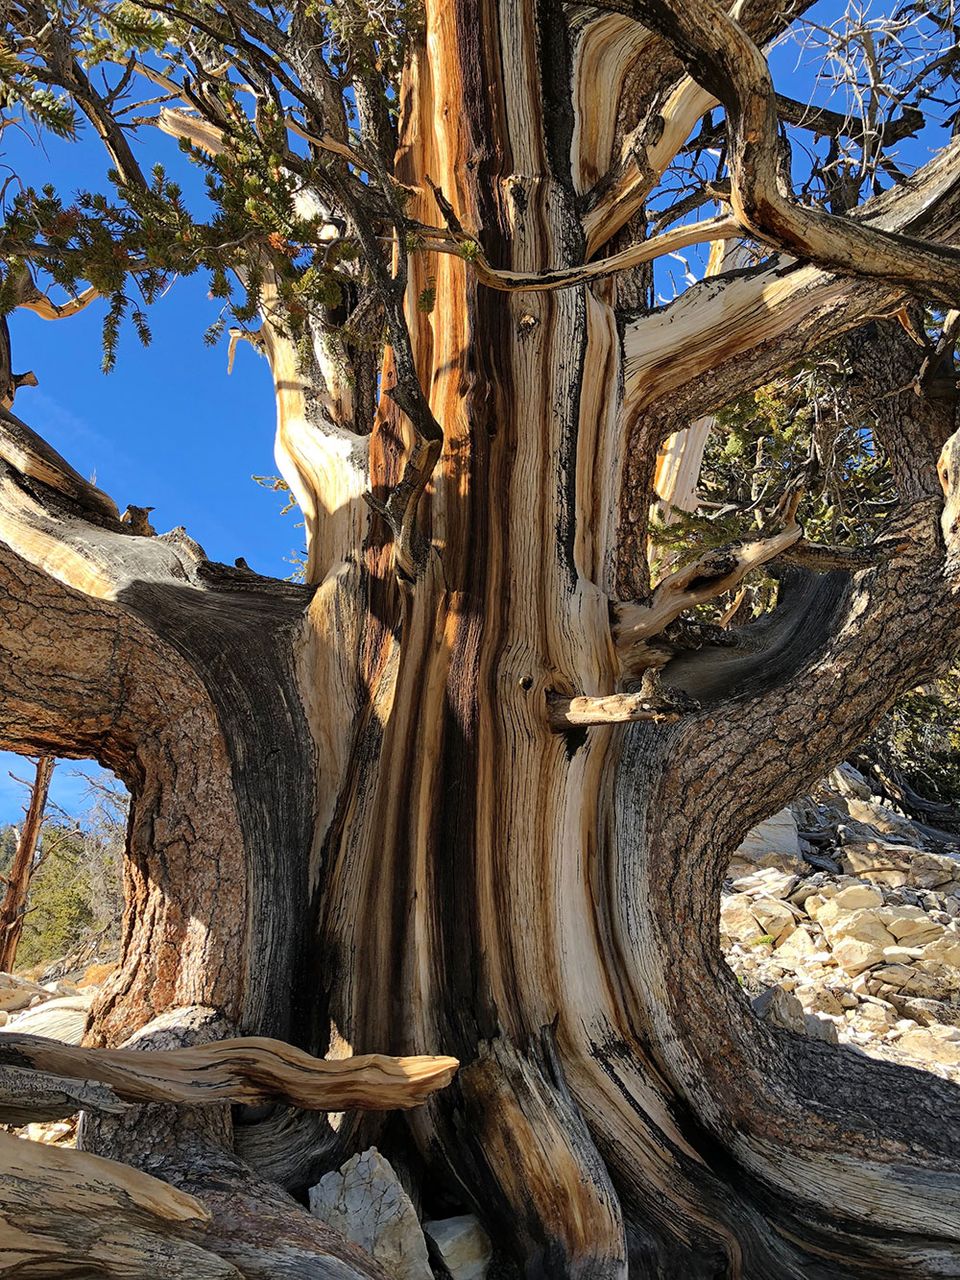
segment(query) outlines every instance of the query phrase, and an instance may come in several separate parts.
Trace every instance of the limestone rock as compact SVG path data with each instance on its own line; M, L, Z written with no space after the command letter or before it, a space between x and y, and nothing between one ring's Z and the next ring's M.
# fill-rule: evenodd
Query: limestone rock
M798 927L788 934L779 943L776 949L776 955L778 962L786 964L792 968L798 963L809 962L819 949L806 928Z
M804 1010L800 1000L776 985L766 989L752 1001L752 1007L759 1017L770 1023L802 1034L806 1031Z
M776 941L787 938L795 929L795 915L788 904L770 896L764 895L753 899L751 909L761 928L761 933L768 935Z
M884 905L883 894L874 885L860 883L843 886L830 900L834 908L844 911L851 911L862 909L880 907Z
M394 1280L433 1280L426 1244L414 1207L390 1165L374 1147L350 1158L338 1171L327 1174L309 1192L310 1212L369 1253Z
M888 807L870 800L852 796L846 800L847 811L853 820L871 827L879 834L889 836L894 841L903 841L908 844L916 840L917 834L911 822Z
M789 871L799 870L802 865L797 824L791 809L785 808L752 830L735 852L731 861L732 869L748 869L752 867L771 867Z
M818 1039L830 1044L839 1044L839 1037L836 1025L828 1018L819 1016L815 1013L805 1013L804 1018L804 1032L810 1039Z
M485 1280L492 1257L492 1249L489 1239L475 1216L465 1215L447 1219L427 1221L423 1224L423 1229L453 1280Z
M844 762L835 768L828 777L824 791L834 791L845 799L855 798L864 801L870 801L872 796L872 788L862 773L848 763Z
M0 973L0 1010L13 1012L26 1008L37 997L45 1000L49 998L49 994L38 984L8 973Z
M735 938L747 940L755 939L764 932L752 911L752 900L748 894L736 894L723 899L720 913L721 931Z
M887 907L881 916L888 930L901 946L920 947L940 937L944 932L943 927L931 919L925 911L917 906Z
M934 1034L934 1027L926 1027L905 1033L897 1043L900 1051L920 1060L953 1066L960 1065L960 1040L946 1039Z
M88 1013L96 993L92 988L83 994L50 1000L45 1003L29 1009L10 1020L5 1029L11 1032L42 1036L80 1046L85 1031Z
M837 831L836 843L824 852L821 841L802 865L734 861L721 902L721 933L728 960L753 1002L756 1013L775 1025L960 1082L960 857L943 847L937 853L925 848L929 833L914 829L908 821L873 803L868 786L847 769L801 811L801 825L811 830Z

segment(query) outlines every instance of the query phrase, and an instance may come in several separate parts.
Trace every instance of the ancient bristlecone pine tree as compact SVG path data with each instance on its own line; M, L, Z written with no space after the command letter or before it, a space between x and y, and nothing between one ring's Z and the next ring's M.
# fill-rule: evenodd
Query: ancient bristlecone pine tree
M96 758L122 776L132 793L122 963L93 1010L83 1050L11 1038L0 1056L6 1113L53 1114L87 1106L79 1154L17 1145L0 1180L0 1273L28 1257L32 1275L215 1276L383 1276L287 1197L374 1140L432 1211L478 1213L509 1276L678 1279L960 1276L960 1094L946 1083L758 1023L720 954L716 907L728 855L751 826L789 801L866 735L897 694L931 675L960 645L960 469L951 345L960 288L960 139L906 177L890 163L867 201L801 199L791 190L784 121L873 154L923 121L917 109L879 125L777 97L762 52L797 16L766 0L745 0L730 16L718 0L426 0L421 9L223 1L55 7L19 0L2 6L5 107L69 132L71 110L88 116L112 157L119 189L104 201L6 193L4 305L59 319L105 296L109 356L127 297L157 294L169 275L205 268L237 321L230 333L265 355L277 392L277 462L306 519L308 557L303 585L211 563L183 529L158 537L72 469L7 408L0 415L0 747ZM652 584L647 529L659 448L668 437L868 321L859 352L879 367L877 431L900 497L872 547L822 547L804 538L801 476L744 519L742 541L706 551ZM740 239L754 250L665 305L642 307L650 261L696 243ZM199 222L164 176L144 176L133 135L172 151L159 129L208 171L213 215ZM694 606L718 600L762 564L780 581L776 608L730 631L698 623ZM697 129L722 160L708 189L686 143ZM645 211L673 172L682 200L658 220ZM396 1117L350 1111L333 1127L318 1111L420 1104ZM336 1060L369 1053L450 1056L425 1062ZM944 336L917 331L910 300L921 299ZM6 404L26 381L6 364Z

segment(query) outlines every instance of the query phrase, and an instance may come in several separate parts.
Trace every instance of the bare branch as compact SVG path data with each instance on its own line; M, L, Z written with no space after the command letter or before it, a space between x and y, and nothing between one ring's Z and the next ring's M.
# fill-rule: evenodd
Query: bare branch
M651 669L645 672L641 691L634 693L617 693L608 695L566 697L556 694L548 695L548 704L551 727L558 731L574 728L610 724L648 721L656 723L672 723L697 710L700 704L679 691L662 687L655 671Z
M802 206L784 192L777 121L777 100L766 59L741 26L714 0L635 0L637 16L666 37L693 68L701 83L723 103L728 113L728 138L733 210L745 229L772 245L840 273L878 279L908 287L931 298L950 303L960 301L960 250L876 229L858 221Z
M749 542L735 543L712 549L659 582L647 603L622 603L616 606L615 642L624 670L632 673L662 663L663 658L650 644L685 611L718 598L735 588L748 573L781 556L800 540L802 533L796 514L801 495L797 492L790 495L784 504L782 529Z
M415 1107L450 1082L459 1064L455 1058L429 1056L394 1058L373 1054L338 1060L320 1060L284 1042L258 1037L224 1040L188 1048L156 1051L92 1049L64 1045L57 1041L10 1032L0 1037L0 1063L105 1083L124 1101L209 1105L230 1102L254 1103L278 1098L309 1110L339 1111L354 1107L375 1110Z
M739 224L731 217L722 216L672 229L648 240L642 241L606 258L568 269L530 273L497 270L490 265L474 238L467 235L454 217L452 208L437 187L433 186L435 196L449 227L453 244L435 243L428 246L436 251L466 256L465 249L470 249L468 259L481 283L499 291L547 291L574 286L630 269L664 255L692 245L734 238L740 234Z
M624 331L625 399L629 415L655 402L669 403L683 423L728 402L735 394L759 384L775 369L860 322L898 307L903 290L876 280L853 283L822 269L782 258L731 279L707 280L684 293L666 309L639 316ZM921 231L933 241L951 239L960 228L960 140L955 140L910 179L865 203L844 225L875 228L891 233Z

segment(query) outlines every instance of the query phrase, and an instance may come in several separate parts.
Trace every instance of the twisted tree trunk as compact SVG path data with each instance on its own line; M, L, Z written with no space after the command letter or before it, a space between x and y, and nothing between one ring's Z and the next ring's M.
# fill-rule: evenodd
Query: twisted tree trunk
M864 568L817 573L803 566L799 525L703 561L650 594L645 545L655 459L665 438L826 339L899 302L902 288L784 259L701 286L662 312L623 317L612 282L583 283L582 264L624 224L710 97L678 72L652 34L618 13L568 24L553 0L426 0L426 31L405 79L398 177L411 192L411 216L431 225L445 207L482 253L488 288L465 255L413 257L405 308L417 374L444 440L428 440L389 396L404 372L387 359L381 408L371 431L319 340L308 362L266 313L263 340L278 392L278 458L305 511L311 545L307 587L294 587L210 564L182 532L149 539L120 523L111 504L7 413L0 442L0 646L9 663L0 686L3 746L97 757L122 775L133 795L122 964L91 1017L90 1043L118 1045L155 1016L191 1006L212 1009L240 1034L271 1035L320 1053L452 1054L463 1063L455 1082L399 1123L347 1118L334 1131L309 1112L217 1113L200 1125L151 1111L88 1125L88 1146L155 1172L214 1208L214 1229L188 1239L245 1275L376 1275L374 1270L310 1270L328 1247L271 1200L294 1269L285 1272L251 1225L260 1174L293 1190L373 1138L408 1171L428 1204L470 1206L484 1220L504 1263L525 1277L923 1277L960 1275L960 1094L941 1082L757 1023L720 955L717 913L726 860L744 833L843 757L898 695L958 648L954 466L937 485L933 456L955 428L955 407L916 405L901 425L928 465L902 471L901 513ZM681 612L791 548L776 611L713 646L687 650L669 629ZM862 225L951 238L959 225L956 146L919 173L907 193L870 202ZM674 115L636 173L619 170L609 107L661 63ZM545 270L574 272L570 287L536 290L509 283ZM764 39L777 19L760 4L744 20ZM659 665L663 686L630 677ZM224 1189L237 1184L242 1204L224 1208Z

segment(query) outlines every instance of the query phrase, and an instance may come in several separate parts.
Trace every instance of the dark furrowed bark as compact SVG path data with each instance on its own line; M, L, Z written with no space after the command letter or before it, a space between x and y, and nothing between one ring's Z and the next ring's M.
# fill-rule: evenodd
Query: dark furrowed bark
M221 723L231 727L225 736L230 758L231 785L243 840L247 886L248 971L245 978L246 1001L240 1026L255 1032L308 1043L310 993L304 989L309 896L308 865L313 834L314 750L297 684L294 649L311 591L212 565L203 567L203 590L135 583L120 594L121 602L145 619L192 667L203 682Z
M884 704L932 673L960 646L960 600L955 579L946 575L930 459L955 420L956 406L922 400L910 388L907 398L879 400L877 433L897 431L892 460L904 505L882 536L892 550L878 567L852 577L789 572L781 587L781 604L769 618L742 629L738 648L695 654L667 665L664 678L697 693L705 711L667 731L637 726L626 733L617 784L626 832L615 849L621 876L657 889L639 897L610 896L625 906L612 923L636 1025L647 1030L655 1058L673 1084L712 1167L766 1218L782 1250L791 1241L795 1256L782 1255L778 1274L919 1276L960 1274L960 1185L954 1155L960 1132L960 1090L917 1072L894 1068L757 1023L721 957L716 906L729 854L748 829L809 785L867 734ZM924 354L891 329L858 337L858 353L866 361L893 357L892 381L915 371ZM744 1236L743 1275L759 1265Z
M171 1003L220 1005L243 1027L286 1036L292 1033L292 1002L302 999L303 933L308 917L307 875L312 832L314 752L295 679L295 642L310 592L207 564L189 540L135 538L91 528L65 566L94 596L61 583L4 549L5 604L0 642L9 663L0 692L6 746L96 758L122 776L132 793L122 965L96 1010L97 1035L122 1035ZM76 513L40 484L15 522L8 528L25 555L42 554L45 540L63 533L69 542ZM7 490L16 503L24 481L17 478Z

